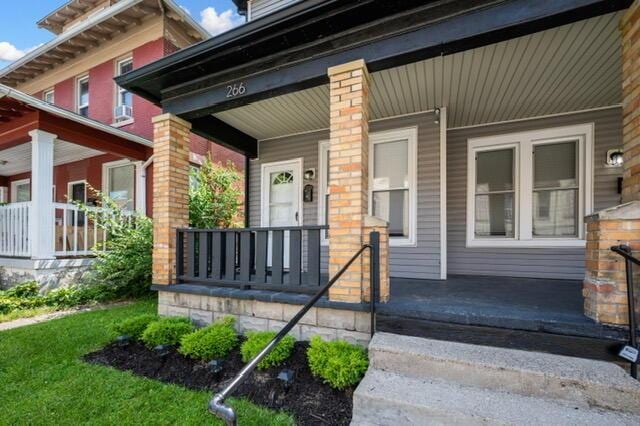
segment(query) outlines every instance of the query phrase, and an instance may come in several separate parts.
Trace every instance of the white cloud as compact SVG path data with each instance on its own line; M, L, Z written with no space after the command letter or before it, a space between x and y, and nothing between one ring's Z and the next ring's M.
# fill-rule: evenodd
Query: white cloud
M208 7L200 12L201 19L200 23L211 35L215 35L227 31L236 26L244 22L244 19L230 9L218 14L214 7Z
M8 42L0 42L0 61L14 61L19 59L27 53L25 51L18 49L15 46Z

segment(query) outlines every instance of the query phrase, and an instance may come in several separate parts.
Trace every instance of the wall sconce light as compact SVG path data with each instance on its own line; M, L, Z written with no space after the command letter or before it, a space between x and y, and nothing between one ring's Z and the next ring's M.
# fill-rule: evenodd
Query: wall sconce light
M606 165L610 167L618 167L622 165L624 160L623 159L623 150L621 149L612 149L607 151L606 160Z
M306 169L304 173L304 180L309 181L313 180L315 178L315 174L316 174L315 168L308 168L310 169Z
M440 120L440 108L436 108L434 111L435 117L434 122L435 124L439 124Z

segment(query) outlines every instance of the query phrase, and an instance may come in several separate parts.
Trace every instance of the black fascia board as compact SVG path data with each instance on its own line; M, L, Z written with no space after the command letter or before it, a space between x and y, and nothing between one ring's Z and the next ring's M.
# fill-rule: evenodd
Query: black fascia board
M162 100L163 109L178 115L188 120L205 115L242 106L257 101L326 83L328 79L326 72L328 67L358 59L365 59L369 70L373 72L441 55L445 55L486 45L618 10L630 5L628 0L563 0L545 1L512 0L492 3L485 7L480 7L465 13L458 13L411 31L404 32L386 38L382 37L331 51L289 64L276 63L271 67L265 68L251 74L238 74L234 83L227 80L217 85L203 84L195 87L188 82L183 84L184 93L178 94L181 90L166 88L165 92L174 95ZM229 98L228 90L231 84L243 84L245 92Z
M211 115L207 115L191 120L192 127L191 131L207 139L215 141L218 144L245 155L249 158L256 158L258 151L258 144L256 139L219 119Z

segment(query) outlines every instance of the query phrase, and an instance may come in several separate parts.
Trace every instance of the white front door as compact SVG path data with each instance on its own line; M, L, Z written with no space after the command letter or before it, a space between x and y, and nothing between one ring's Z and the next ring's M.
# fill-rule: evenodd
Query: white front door
M262 227L282 227L299 226L302 222L302 210L300 193L302 172L302 158L289 161L263 164L262 169ZM284 240L284 268L289 266L289 233L285 231ZM269 244L268 257L268 264L271 265L271 244Z

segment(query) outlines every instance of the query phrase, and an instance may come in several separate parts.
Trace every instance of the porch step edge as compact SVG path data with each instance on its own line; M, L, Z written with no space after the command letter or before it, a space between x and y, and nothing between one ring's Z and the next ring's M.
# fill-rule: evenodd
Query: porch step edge
M505 392L491 391L428 379L409 378L405 376L370 368L354 393L354 405L351 425L382 426L404 424L416 425L433 424L505 424L538 425L543 424L566 425L637 425L640 421L640 417L634 414L608 411L579 404L569 404L541 398L529 397Z
M522 395L565 400L597 407L640 414L640 383L633 379L620 367L612 363L557 355L405 336L387 333L376 333L369 345L370 368L386 371L413 378L446 380L455 383L478 388L510 392Z

